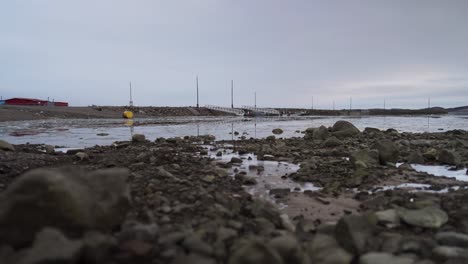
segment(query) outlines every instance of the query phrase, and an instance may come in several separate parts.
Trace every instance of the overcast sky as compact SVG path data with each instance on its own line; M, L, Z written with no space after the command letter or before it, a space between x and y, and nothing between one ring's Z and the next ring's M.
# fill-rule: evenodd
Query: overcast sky
M134 86L135 105L174 106L195 105L195 77L199 76L200 104L230 105L230 80L234 80L236 105L253 105L256 90L258 106L287 107L311 107L313 95L316 108L331 108L334 100L337 108L349 107L350 96L355 108L382 107L385 97L388 107L426 108L429 96L432 104L448 107L468 104L468 0L386 0L322 0L160 0L17 0L0 2L0 94L4 99L11 97L53 98L57 101L67 101L74 105L128 105L129 80Z

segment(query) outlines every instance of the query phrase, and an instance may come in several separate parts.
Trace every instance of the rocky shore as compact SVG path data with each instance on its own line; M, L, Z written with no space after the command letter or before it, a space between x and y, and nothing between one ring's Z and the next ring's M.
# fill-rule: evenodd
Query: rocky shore
M0 140L0 263L239 263L364 264L397 263L422 264L441 263L445 264L468 263L468 198L467 183L453 178L437 176L415 170L411 164L432 165L445 165L454 170L465 170L468 163L468 132L459 130L442 133L399 133L394 130L381 131L372 127L361 131L347 121L339 121L332 127L309 128L296 138L282 139L280 128L265 139L248 139L249 135L242 134L243 140L217 142L213 136L149 139L137 134L129 141L61 153L47 145L13 145ZM251 159L277 162L278 166L288 164L300 164L297 171L282 175L266 175L263 166L244 166ZM314 185L318 190L310 190L269 187L268 180L276 176L285 181L306 182ZM271 199L266 200L248 193L246 187L264 185ZM235 155L226 161L215 157Z
M107 106L73 107L34 106L22 106L0 105L0 122L5 121L37 120L48 119L78 119L101 118L122 118L122 113L127 110L132 110L137 118L165 117L170 116L224 116L231 115L226 113L201 107L200 108L190 107L141 107Z

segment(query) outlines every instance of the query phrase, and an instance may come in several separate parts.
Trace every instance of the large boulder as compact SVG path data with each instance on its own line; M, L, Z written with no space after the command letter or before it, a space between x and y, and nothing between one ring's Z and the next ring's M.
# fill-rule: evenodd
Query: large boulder
M3 140L0 140L0 150L9 151L15 151L15 149L13 145Z
M420 209L413 210L402 208L398 208L397 212L402 221L412 226L426 228L430 228L435 229L439 228L443 225L448 221L448 217L447 213L436 207L431 206Z
M126 182L129 172L125 169L113 169L99 170L91 173L81 170L66 169L62 170L39 169L31 171L18 178L0 197L0 241L15 246L21 246L29 244L34 238L37 232L46 227L55 227L67 234L80 235L89 230L110 231L121 223L130 207L131 198Z
M379 154L379 160L382 165L384 165L388 163L388 162L392 163L396 163L398 161L399 157L399 151L395 144L390 140L380 140L373 145L372 148L378 150Z
M461 159L459 155L456 152L443 149L443 150L440 151L438 155L438 159L440 163L450 165L457 165L461 163Z
M320 127L314 130L312 136L313 140L326 140L330 135L329 131L328 130L325 126L320 126Z
M359 255L365 253L367 249L371 244L371 242L376 225L376 219L369 215L363 215L359 216L355 215L350 215L344 217L340 219L335 228L335 238L342 247L349 252L353 253L355 255Z
M341 120L335 123L332 128L333 135L339 138L343 138L356 136L356 135L360 134L360 130L351 123L347 121Z

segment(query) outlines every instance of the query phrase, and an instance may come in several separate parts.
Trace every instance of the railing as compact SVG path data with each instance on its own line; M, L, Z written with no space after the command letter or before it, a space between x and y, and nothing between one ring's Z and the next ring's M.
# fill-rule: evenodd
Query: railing
M241 116L245 114L244 110L236 108L220 107L221 106L206 105L205 107L212 110L215 110L223 112L230 113Z
M270 108L259 108L248 106L242 106L242 109L244 109L255 112L260 112L262 113L276 115L280 115L280 112L278 110Z

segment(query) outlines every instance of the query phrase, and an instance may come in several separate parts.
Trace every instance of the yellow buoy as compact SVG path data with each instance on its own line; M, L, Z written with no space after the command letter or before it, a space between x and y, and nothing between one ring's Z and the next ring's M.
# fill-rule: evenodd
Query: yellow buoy
M132 119L134 115L132 111L124 111L123 114L123 118L130 119Z

